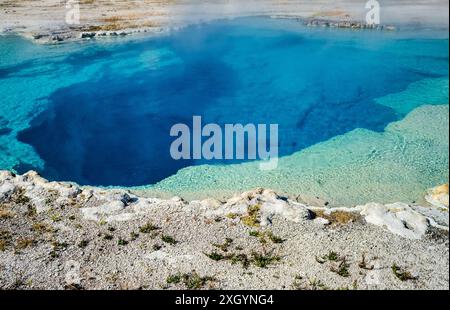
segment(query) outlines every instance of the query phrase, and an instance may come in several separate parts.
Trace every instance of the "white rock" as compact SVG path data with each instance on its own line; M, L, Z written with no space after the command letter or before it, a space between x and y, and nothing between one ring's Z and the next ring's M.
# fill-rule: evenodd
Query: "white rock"
M11 172L3 170L1 170L0 173L0 182L2 182L6 180L10 180L14 178L13 174Z
M83 216L86 220L99 221L103 220L108 221L108 218L113 215L117 215L120 211L124 210L125 206L123 202L121 201L114 201L109 203L102 205L98 207L88 208L82 208L81 211Z
M393 233L409 239L420 239L427 231L430 224L428 218L412 209L409 205L402 203L397 203L385 205L376 203L370 203L360 207L361 215L364 216L367 222L379 226L384 227Z
M0 185L0 201L7 198L8 197L15 191L16 187L14 184L8 181L6 181Z
M320 217L317 217L312 221L316 224L320 226L326 226L330 224L330 221L324 218Z
M219 200L210 198L203 200L200 203L201 205L207 207L205 208L214 209L218 209L222 204Z
M172 255L166 252L159 250L157 251L156 251L146 255L146 258L150 260L157 261L162 261L171 265L175 267L175 266L179 266L180 263L184 263L192 261L195 257L192 255Z
M274 192L270 190L257 189L253 191L248 191L242 194L229 199L225 204L220 205L217 209L204 211L207 217L221 216L225 216L229 214L234 214L240 216L248 214L248 210L250 206L260 205L261 207L258 212L259 219L262 226L270 225L272 220L275 215L278 215L290 221L298 223L308 218L309 216L309 212L305 205L299 203L288 201L280 197Z

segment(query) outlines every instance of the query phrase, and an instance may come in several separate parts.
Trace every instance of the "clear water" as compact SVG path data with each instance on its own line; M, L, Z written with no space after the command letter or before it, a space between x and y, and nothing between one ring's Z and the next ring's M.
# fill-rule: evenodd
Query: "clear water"
M161 188L167 190L174 189L169 177L175 175L181 168L213 163L212 169L223 169L231 162L175 161L170 158L169 147L173 139L169 135L170 126L180 122L191 124L193 115L201 115L205 123L278 123L280 130L280 155L288 157L335 138L360 129L382 134L390 123L399 121L416 108L424 104L448 104L448 33L351 31L304 28L295 22L253 18L198 25L154 38L123 41L79 43L60 46L37 46L16 37L0 37L0 169L13 169L19 172L34 169L49 179L74 181L81 184L133 186L154 184L163 180ZM209 177L203 172L194 173L197 183L188 178L195 189L202 190ZM232 190L265 183L248 182L241 183ZM281 176L275 171L269 184ZM218 191L223 183L219 181L214 189ZM426 101L420 97L426 88Z

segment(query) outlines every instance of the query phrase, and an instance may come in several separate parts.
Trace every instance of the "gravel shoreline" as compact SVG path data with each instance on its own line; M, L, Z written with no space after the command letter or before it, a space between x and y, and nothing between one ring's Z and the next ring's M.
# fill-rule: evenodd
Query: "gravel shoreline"
M0 271L0 289L286 289L449 289L448 186L443 186L429 192L426 199L434 204L422 206L397 203L391 205L371 204L349 208L330 209L305 205L277 195L274 191L260 189L240 194L224 202L211 199L187 202L177 197L167 200L137 197L125 190L90 188L80 188L77 184L49 182L32 171L19 177L3 170L0 174Z

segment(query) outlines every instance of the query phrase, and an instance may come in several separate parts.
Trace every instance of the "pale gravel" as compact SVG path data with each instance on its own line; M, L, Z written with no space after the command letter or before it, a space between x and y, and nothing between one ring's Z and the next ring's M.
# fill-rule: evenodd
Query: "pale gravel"
M177 199L166 201L157 201L145 212L139 213L133 220L104 223L100 221L91 221L84 218L80 208L95 208L109 201L132 198L122 212L127 212L143 198L128 196L127 191L95 189L95 195L87 201L90 190L83 189L70 199L60 196L69 186L65 183L49 183L35 174L13 177L4 172L0 180L0 184L13 180L15 193L0 201L1 207L14 213L13 217L0 219L0 230L10 232L12 236L4 251L0 251L0 289L61 289L68 288L101 289L176 289L186 288L183 284L169 285L166 280L170 275L195 271L200 275L214 277L215 281L209 282L202 288L231 289L314 289L312 283L320 281L325 289L449 289L449 254L448 231L430 227L425 235L419 240L412 240L393 234L382 227L369 224L362 218L346 224L325 225L310 218L306 209L300 212L305 215L298 223L280 213L273 216L271 225L264 228L253 228L245 226L239 219L231 219L226 216L212 216L208 208L219 210L225 205L209 201L190 203ZM245 253L271 251L282 259L266 268L252 266L246 270L240 264L233 265L228 261L213 261L204 254L219 250L213 244L223 243L226 237L234 239L228 253ZM333 250L348 261L350 277L342 277L331 270L335 264L331 262L319 263L321 257ZM46 198L50 208L35 215L27 213L34 202L24 202L17 197L26 196L30 189L35 197ZM249 236L249 232L256 229L271 231L285 240L281 245L268 242L265 246L257 238ZM232 203L248 202L247 196L256 198L263 203L273 198L274 193L265 190L259 197L261 190L246 193L236 199ZM129 235L149 221L161 228L155 236L142 233L133 241ZM392 267L395 263L417 279L401 281L393 274ZM32 223L45 223L57 231L46 233L36 233L31 230ZM24 237L33 238L36 243L23 249L18 249L17 240ZM51 255L54 241L68 244L67 248L58 252L57 258ZM165 244L161 239L161 235L171 235L179 242L174 245ZM374 270L367 270L359 267L363 253ZM118 245L119 237L130 242L126 245ZM81 240L89 240L85 248L78 247ZM163 247L159 250L152 249L155 243ZM106 234L113 236L113 240L104 240ZM442 211L441 215L448 218L448 211ZM284 201L282 197L276 196L278 201ZM287 201L290 206L296 203ZM116 228L112 233L109 227Z

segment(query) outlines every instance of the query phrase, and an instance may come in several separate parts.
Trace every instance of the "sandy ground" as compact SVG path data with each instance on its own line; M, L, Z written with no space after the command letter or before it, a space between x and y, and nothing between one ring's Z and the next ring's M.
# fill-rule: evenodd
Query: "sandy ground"
M26 37L36 39L40 42L54 42L93 37L93 33L105 35L122 35L139 32L158 32L192 23L221 18L258 15L287 16L309 19L364 22L367 11L364 0L339 0L335 1L327 0L249 0L245 1L233 0L147 0L139 1L123 0L119 1L103 0L80 0L80 23L71 25L66 23L66 16L68 11L65 0L45 0L41 1L23 0L18 1L6 0L0 0L0 33L14 32ZM427 1L396 0L398 1L383 1L381 8L381 24L421 23L448 27L448 2L443 0Z
M289 200L268 190L256 190L238 195L224 202L210 200L186 202L178 198L163 200L137 197L125 191L80 188L74 184L48 182L32 172L22 176L17 176L0 171L0 289L7 289L302 289L306 290L371 289L449 289L448 186L441 187L429 193L434 205L414 206L399 204L388 206L371 204L350 209L331 209L309 206Z

